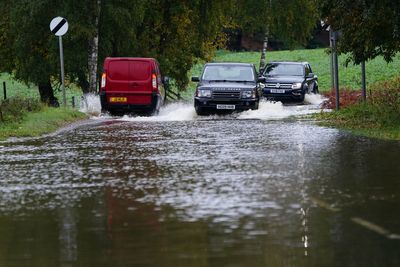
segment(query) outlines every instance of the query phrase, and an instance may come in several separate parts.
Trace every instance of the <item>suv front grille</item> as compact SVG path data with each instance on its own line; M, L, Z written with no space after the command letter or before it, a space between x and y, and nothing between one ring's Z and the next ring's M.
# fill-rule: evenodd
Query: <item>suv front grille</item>
M214 91L212 94L212 98L217 99L240 99L240 96L241 92L239 91Z
M267 88L278 89L292 89L292 84L290 83L267 83L266 86Z

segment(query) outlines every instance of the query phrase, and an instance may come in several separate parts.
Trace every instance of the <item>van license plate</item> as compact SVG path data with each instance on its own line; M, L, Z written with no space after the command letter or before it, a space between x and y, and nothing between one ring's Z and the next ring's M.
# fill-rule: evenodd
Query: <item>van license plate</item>
M117 102L122 103L126 103L127 101L127 97L110 97L110 102L114 102L113 103Z
M270 93L274 93L283 94L285 93L285 90L283 89L270 89Z
M235 105L217 105L217 106L216 108L220 110L233 110L235 109Z

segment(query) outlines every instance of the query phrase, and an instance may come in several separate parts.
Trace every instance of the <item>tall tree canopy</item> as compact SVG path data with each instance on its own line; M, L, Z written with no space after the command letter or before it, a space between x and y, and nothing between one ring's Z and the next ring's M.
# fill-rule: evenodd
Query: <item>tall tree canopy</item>
M187 73L194 63L195 58L208 59L218 45L226 12L225 7L231 7L230 0L213 1L199 0L83 0L60 1L40 0L34 1L17 0L13 1L1 1L0 5L3 15L0 19L0 54L2 58L2 64L0 70L14 73L17 79L34 84L47 89L47 94L43 93L42 100L47 101L53 97L50 82L56 80L59 74L58 49L57 38L50 33L48 24L54 16L62 16L68 19L70 27L68 32L63 38L64 42L65 64L66 76L69 81L75 82L86 92L90 91L90 74L93 68L94 53L99 50L97 63L100 70L105 56L113 56L154 57L159 59L164 73L174 78L180 88L184 88L188 82Z
M288 48L300 44L305 44L309 39L319 17L318 2L315 0L265 0L236 0L237 6L235 10L235 16L237 25L247 34L265 33L267 29L270 35L287 44Z
M357 64L365 60L372 59L380 55L384 56L386 61L391 61L396 52L400 51L400 1L386 0L377 1L369 0L320 0L322 14L327 20L334 30L341 30L342 34L339 40L338 45L339 52L350 53L351 57L350 59Z

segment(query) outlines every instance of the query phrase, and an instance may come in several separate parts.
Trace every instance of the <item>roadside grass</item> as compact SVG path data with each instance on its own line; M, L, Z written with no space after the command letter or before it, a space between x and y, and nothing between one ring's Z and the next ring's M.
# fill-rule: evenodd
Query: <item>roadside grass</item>
M32 112L26 112L17 120L5 122L0 122L0 140L5 140L10 137L36 137L44 134L53 132L59 128L73 122L87 118L87 115L71 108L52 108L42 105L41 104L40 110L36 110Z
M379 82L372 86L367 98L367 102L363 103L358 103L347 106L338 111L327 113L323 112L316 115L320 125L335 127L349 130L356 134L383 139L389 139L400 140L400 78L399 77L383 82Z

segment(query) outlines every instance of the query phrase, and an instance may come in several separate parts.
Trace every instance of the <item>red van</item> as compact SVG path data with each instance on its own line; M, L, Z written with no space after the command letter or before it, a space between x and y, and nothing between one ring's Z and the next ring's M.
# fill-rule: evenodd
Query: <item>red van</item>
M115 58L109 57L104 60L103 73L101 79L100 96L102 111L107 111L112 114L139 113L153 114L158 112L165 99L165 92L159 64L154 58Z

